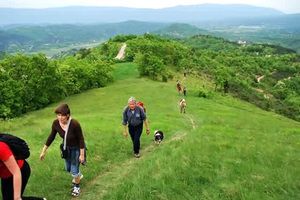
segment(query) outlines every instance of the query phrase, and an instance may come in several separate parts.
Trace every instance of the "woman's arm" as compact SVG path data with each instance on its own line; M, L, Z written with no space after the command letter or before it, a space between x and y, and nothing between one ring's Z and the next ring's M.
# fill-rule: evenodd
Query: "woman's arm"
M79 161L80 163L84 163L85 159L84 150L84 148L81 148L80 151Z
M48 148L47 144L46 146L45 144L40 155L40 160L44 160L46 153L46 152Z
M44 160L46 153L46 152L48 148L51 144L55 138L57 133L56 127L55 122L56 124L56 120L54 120L52 124L51 131L44 146L43 147L42 151L40 155L40 160Z
M72 120L74 124L75 128L75 134L76 134L79 141L80 150L79 161L80 163L84 163L85 159L85 153L84 155L85 147L85 143L83 134L81 126L79 122L74 120Z
M10 156L8 160L4 161L5 166L6 166L13 176L13 184L14 196L14 200L21 200L21 193L22 181L21 172L16 160L15 159L13 155L11 156Z

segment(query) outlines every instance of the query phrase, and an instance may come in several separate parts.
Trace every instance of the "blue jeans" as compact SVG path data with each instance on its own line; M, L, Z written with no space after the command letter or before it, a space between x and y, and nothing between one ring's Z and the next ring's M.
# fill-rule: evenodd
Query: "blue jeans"
M73 178L75 178L82 175L79 169L80 164L79 159L80 151L79 147L68 147L70 150L70 154L69 158L66 158L65 161L65 165L66 171L70 172Z

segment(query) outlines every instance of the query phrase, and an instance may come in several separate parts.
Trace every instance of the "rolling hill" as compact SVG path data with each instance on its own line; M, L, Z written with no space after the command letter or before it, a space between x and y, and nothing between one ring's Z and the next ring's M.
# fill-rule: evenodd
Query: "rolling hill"
M89 25L76 25L72 24L54 25L38 25L32 26L28 25L16 26L10 26L0 29L0 51L5 51L9 53L14 53L19 52L23 53L38 52L42 51L49 55L49 50L52 55L51 49L64 50L65 47L72 48L78 48L88 46L94 46L118 34L142 34L158 30L167 26L169 24L132 21L125 21L127 22L116 23L112 23Z
M81 199L85 200L100 199L199 199L299 199L299 151L300 123L270 112L264 111L252 105L228 96L221 96L216 93L209 98L200 98L196 95L200 86L204 85L209 89L211 84L204 79L197 77L189 76L185 79L178 73L173 81L167 83L157 82L138 77L137 66L130 63L116 64L114 75L116 82L105 88L95 89L64 99L71 107L73 118L78 119L83 129L88 148L88 165L81 168L84 174ZM53 104L42 110L30 113L16 119L8 121L0 121L2 131L13 133L26 139L31 147L31 155L29 162L32 168L32 174L26 194L44 196L51 200L71 199L69 192L71 177L63 171L63 160L59 160L59 137L51 146L43 163L37 159L51 127L51 123L54 117L53 111L57 104ZM146 104L152 134L156 128L165 131L165 139L160 146L153 145L152 136L142 135L142 157L138 159L132 157L130 140L122 137L121 114L129 96L135 96ZM188 90L187 103L187 115L180 114L177 104L181 97L175 89L175 79L183 81L187 86Z

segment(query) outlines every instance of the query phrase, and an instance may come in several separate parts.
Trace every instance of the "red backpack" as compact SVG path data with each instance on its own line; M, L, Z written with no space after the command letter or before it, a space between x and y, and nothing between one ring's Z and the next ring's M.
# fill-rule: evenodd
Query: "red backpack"
M146 114L146 108L144 107L144 103L140 101L138 103L137 101L137 106L141 107Z

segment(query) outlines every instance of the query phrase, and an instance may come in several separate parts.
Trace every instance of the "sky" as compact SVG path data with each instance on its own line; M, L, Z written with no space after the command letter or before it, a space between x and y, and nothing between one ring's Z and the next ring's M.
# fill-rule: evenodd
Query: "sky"
M46 8L53 7L76 6L113 6L141 8L162 8L175 6L180 5L193 5L206 3L229 4L245 4L273 8L288 14L295 13L300 13L300 0L0 0L0 7L23 8Z

